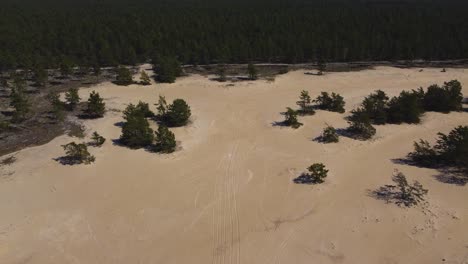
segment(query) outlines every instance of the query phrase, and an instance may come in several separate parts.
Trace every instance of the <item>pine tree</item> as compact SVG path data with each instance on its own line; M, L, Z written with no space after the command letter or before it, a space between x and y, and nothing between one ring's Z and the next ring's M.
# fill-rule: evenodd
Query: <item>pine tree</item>
M285 115L285 119L284 124L293 128L296 129L303 125L302 123L298 122L297 117L297 112L292 109L288 107L286 112Z
M99 94L93 90L90 94L88 101L87 107L85 111L86 116L89 118L99 118L104 116L105 110L105 104Z
M74 142L72 142L62 146L66 152L66 156L61 159L63 163L72 165L75 164L89 164L95 161L95 157L90 154L87 148L86 144L78 144Z
M321 141L325 143L335 143L339 142L339 137L337 132L335 128L331 126L327 126L324 130L321 137Z
M91 144L97 147L99 147L103 145L105 143L106 139L95 131L92 135L91 139L92 141L92 143Z
M15 109L13 113L12 120L12 122L17 123L24 121L26 119L27 115L30 111L30 103L28 97L24 94L23 89L20 83L15 82L12 91L10 98L10 106L14 108Z
M155 150L159 152L166 153L171 153L175 151L176 145L175 137L173 133L165 126L161 125L156 132L156 139Z
M117 75L116 74L116 79L115 83L118 85L126 86L134 83L133 79L132 74L129 69L128 69L125 67L119 66L116 71Z
M165 120L167 125L173 127L178 127L183 126L187 124L191 114L190 106L182 99L177 99L173 101L173 102L168 108L168 110L165 116Z
M125 145L131 148L137 148L146 147L152 144L154 138L153 131L150 127L148 122L141 111L138 111L134 105L130 104L124 112L124 117L126 121L122 127L122 134L120 137L120 142Z
M315 114L315 110L310 106L311 100L311 98L308 92L309 91L302 90L300 96L300 100L295 103L299 106L301 107L300 112L302 115L306 115L307 114L311 115Z
M52 112L51 110L54 119L58 121L62 121L63 120L65 116L64 112L65 108L65 104L60 100L60 97L58 93L54 92L50 92L47 97L47 98L50 103L52 107Z
M48 74L46 70L42 67L40 66L36 66L34 69L33 76L34 84L39 87L43 87L46 86L48 79Z
M257 80L258 78L258 71L255 66L254 64L250 63L249 63L247 68L248 76L250 80Z
M68 105L69 110L73 111L76 107L80 101L81 97L80 99L78 92L78 88L70 88L66 94L65 95L65 99Z
M151 85L151 82L150 78L147 73L143 70L141 71L140 80L140 84L143 85Z
M159 99L157 104L156 104L158 112L158 117L159 119L163 119L166 116L168 107L166 100L164 96L159 95Z

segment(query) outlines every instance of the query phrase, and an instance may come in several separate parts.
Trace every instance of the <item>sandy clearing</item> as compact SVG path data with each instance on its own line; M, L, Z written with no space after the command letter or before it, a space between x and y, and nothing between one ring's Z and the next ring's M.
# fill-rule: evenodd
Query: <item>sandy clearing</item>
M154 105L160 93L168 99L183 98L191 105L193 116L191 126L173 130L181 144L181 150L169 155L160 155L113 145L111 140L119 137L121 129L113 124L122 121L121 112L109 111L104 118L85 122L88 134L96 130L109 140L101 149L90 149L98 162L89 166L62 166L52 159L63 155L60 146L73 140L64 135L45 145L23 150L15 154L18 160L15 164L1 169L0 186L0 263L442 263L468 263L468 224L467 187L442 183L435 178L437 171L396 164L390 160L404 157L412 148L412 142L420 138L433 140L437 132L449 132L455 125L468 125L468 113L426 114L421 125L398 125L378 126L376 138L366 143L344 138L338 144L324 145L313 141L327 123L337 127L346 127L345 115L320 111L315 116L300 118L305 125L297 130L272 126L273 122L282 120L280 113L288 106L294 106L300 91L306 88L314 98L321 91L333 91L344 95L348 112L361 102L364 96L377 89L385 90L389 95L397 95L402 89L413 89L458 78L465 88L468 84L468 71L464 69L450 69L444 74L438 69L405 69L379 67L373 70L344 73L331 73L321 77L305 75L303 71L296 71L276 77L275 82L260 81L237 83L232 87L196 75L182 78L174 84L120 87L107 83L79 90L84 99L91 90L96 90L104 97L108 108L123 110L128 103L137 103L139 99ZM394 169L399 169L411 179L416 179L429 189L429 206L427 210L399 208L368 197L367 191L388 183ZM330 170L329 179L321 186L293 185L292 180L313 162L324 162Z

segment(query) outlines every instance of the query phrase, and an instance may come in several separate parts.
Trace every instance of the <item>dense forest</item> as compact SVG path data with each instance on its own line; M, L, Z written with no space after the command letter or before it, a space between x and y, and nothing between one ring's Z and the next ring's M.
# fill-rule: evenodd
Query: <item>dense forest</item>
M183 0L177 1L151 0L82 0L78 1L66 0L0 0L0 70L19 68L41 67L54 68L62 64L94 66L109 66L144 62L160 56L175 56L183 64L232 63L253 61L294 63L320 61L395 60L419 59L436 60L468 58L468 20L466 16L468 8L466 1L355 1L259 0L255 1Z

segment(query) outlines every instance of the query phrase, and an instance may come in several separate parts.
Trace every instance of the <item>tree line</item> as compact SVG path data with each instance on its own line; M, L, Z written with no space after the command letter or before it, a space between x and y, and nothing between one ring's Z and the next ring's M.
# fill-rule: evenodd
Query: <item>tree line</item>
M177 64L234 63L256 61L294 63L316 61L395 60L400 59L455 59L468 57L468 21L466 17L467 1L424 1L420 0L406 1L316 1L297 0L245 1L190 0L176 1L159 0L155 1L141 0L64 1L52 0L42 1L24 0L20 1L4 0L0 12L0 70L19 68L60 68L66 70L76 66L104 66L129 65L167 57L159 61L164 64Z

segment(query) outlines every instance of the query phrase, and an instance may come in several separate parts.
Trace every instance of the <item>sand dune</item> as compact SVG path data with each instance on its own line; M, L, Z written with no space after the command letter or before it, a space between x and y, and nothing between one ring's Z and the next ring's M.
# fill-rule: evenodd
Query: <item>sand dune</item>
M280 114L287 106L294 106L300 91L306 89L314 98L321 91L333 91L344 95L348 112L358 105L366 95L379 88L395 96L403 89L413 89L458 78L465 87L464 93L468 95L468 71L464 69L450 69L444 74L438 69L403 69L379 67L375 69L357 72L329 73L321 77L305 75L303 71L295 71L277 77L275 81L240 82L231 87L197 75L181 78L177 83L122 87L107 83L80 90L81 97L86 98L90 90L96 90L103 96L110 111L101 119L83 122L89 135L95 130L108 139L103 148L91 148L97 163L87 166L64 166L53 160L64 154L61 145L77 139L62 136L45 145L22 150L15 154L17 162L0 170L0 263L319 263L468 263L468 187L444 183L437 179L438 171L393 163L392 159L402 158L411 151L413 141L422 138L434 141L437 132L448 132L455 126L468 124L468 113L426 113L421 125L395 125L377 126L377 136L367 143L343 137L339 143L324 145L314 141L327 123L341 129L348 125L341 114L320 111L314 116L300 118L304 126L296 130L271 125L283 118ZM141 150L131 150L111 143L120 136L120 128L114 125L122 120L120 111L129 103L141 100L155 104L159 94L167 96L168 101L182 97L192 106L193 119L188 127L173 129L181 149L171 155L160 155ZM411 180L418 180L429 190L427 207L404 209L369 197L368 191L389 183L394 169L402 171ZM331 172L325 183L318 186L297 185L291 181L313 162L323 162Z

